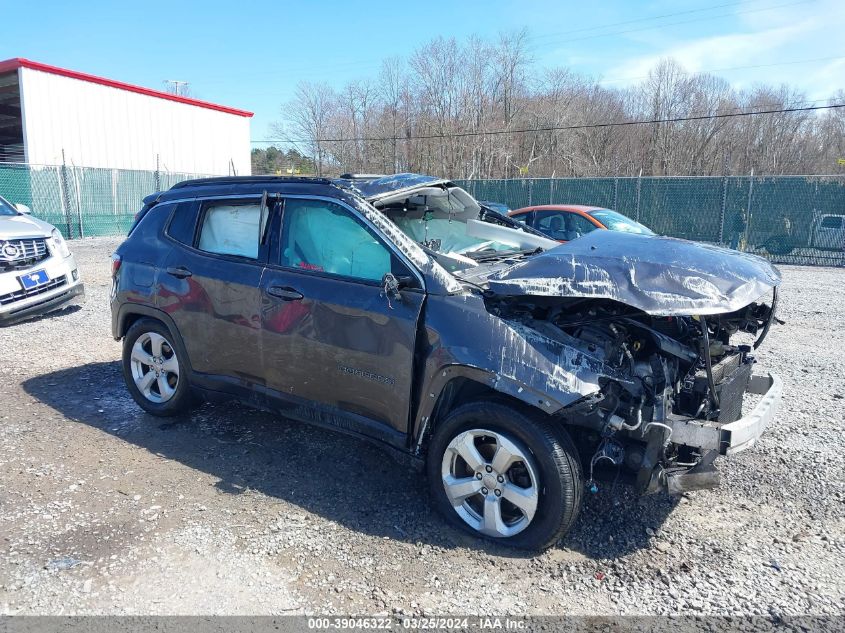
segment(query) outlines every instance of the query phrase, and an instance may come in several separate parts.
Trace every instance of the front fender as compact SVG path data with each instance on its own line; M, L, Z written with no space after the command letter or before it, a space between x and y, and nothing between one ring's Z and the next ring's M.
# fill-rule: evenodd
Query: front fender
M414 437L417 437L422 428L432 416L436 407L449 383L455 380L463 378L488 387L495 391L517 399L527 404L538 408L551 415L571 402L562 402L531 386L508 377L479 367L475 367L459 365L448 365L440 368L432 378L423 394L414 428Z
M506 320L488 311L482 298L476 295L452 295L448 296L429 296L426 307L424 361L421 371L421 383L417 411L412 425L413 437L417 439L435 412L435 407L447 385L456 378L467 378L551 414L600 390L599 379L612 373L602 362L561 341L553 339L522 324Z

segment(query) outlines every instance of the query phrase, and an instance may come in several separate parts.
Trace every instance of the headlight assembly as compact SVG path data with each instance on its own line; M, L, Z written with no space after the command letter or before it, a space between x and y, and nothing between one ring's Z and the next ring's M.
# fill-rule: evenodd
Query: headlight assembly
M54 247L54 252L64 258L70 256L70 250L62 235L58 229L54 229L51 234Z

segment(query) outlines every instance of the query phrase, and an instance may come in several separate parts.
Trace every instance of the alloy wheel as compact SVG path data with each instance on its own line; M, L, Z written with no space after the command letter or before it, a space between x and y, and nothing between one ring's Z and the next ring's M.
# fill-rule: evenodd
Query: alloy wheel
M130 356L132 376L136 386L143 396L151 402L159 404L167 402L175 395L179 381L180 369L175 350L166 338L155 332L147 332L140 335L133 345Z
M539 500L539 484L538 469L530 453L500 432L483 429L472 429L459 433L449 444L444 452L441 467L442 482L447 496L456 513L472 528L483 534L494 537L511 537L525 530L534 518Z

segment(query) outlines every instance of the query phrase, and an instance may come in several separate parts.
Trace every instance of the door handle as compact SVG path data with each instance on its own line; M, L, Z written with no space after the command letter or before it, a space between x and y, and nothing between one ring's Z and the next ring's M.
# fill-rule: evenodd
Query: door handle
M187 278L192 276L192 272L184 267L180 266L178 267L169 267L165 270L168 274L179 279Z
M286 301L300 300L304 298L303 294L290 287L270 286L267 290L267 294Z

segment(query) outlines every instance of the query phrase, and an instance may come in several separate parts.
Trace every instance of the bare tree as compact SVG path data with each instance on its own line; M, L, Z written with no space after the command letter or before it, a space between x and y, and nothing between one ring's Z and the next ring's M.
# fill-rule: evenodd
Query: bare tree
M800 107L806 98L788 86L758 86L742 93L714 75L689 73L675 59L660 60L641 84L614 90L567 68L536 69L530 55L526 30L502 34L493 41L471 36L463 42L439 37L418 48L406 59L385 59L377 78L351 81L336 91L326 84L301 83L274 130L281 136L286 132L305 141L301 150L312 158L319 174L349 170L369 172L419 171L464 178L496 178L526 176L720 175L727 172L769 174L828 172L839 168L837 158L845 158L845 110L831 110L819 116L804 112L785 112L752 116L730 116ZM840 92L833 101L845 102L845 92Z
M330 131L330 123L332 116L337 111L337 96L328 84L322 83L301 82L297 87L294 100L287 107L286 117L291 121L294 132L307 139L311 147L311 154L316 161L318 175L323 175L324 165L324 151L325 141ZM274 131L284 133L284 126L280 131L278 127Z

